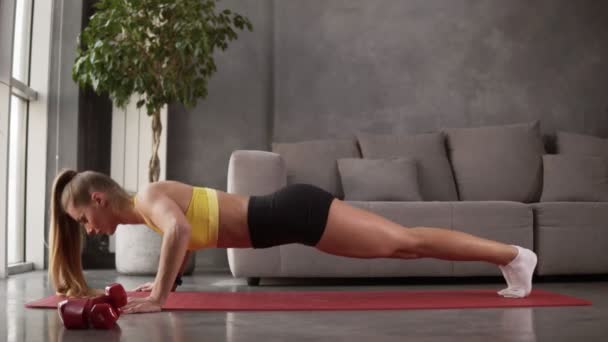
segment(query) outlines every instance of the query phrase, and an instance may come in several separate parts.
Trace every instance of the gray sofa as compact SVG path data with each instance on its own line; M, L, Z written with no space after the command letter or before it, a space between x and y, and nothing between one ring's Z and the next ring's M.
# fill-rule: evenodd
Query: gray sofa
M377 135L359 132L354 139L333 139L288 143L272 143L272 152L239 150L231 155L228 172L228 192L246 195L265 195L291 183L307 183L320 186L350 204L384 216L406 227L425 226L453 229L535 250L539 258L536 274L541 275L559 275L608 273L608 140L566 132L556 133L557 154L546 154L539 121L528 123L486 127L445 129L439 132L413 135ZM499 268L483 262L454 262L431 259L404 260L392 259L357 259L330 255L298 243L264 249L228 249L229 268L234 276L248 278L249 284L257 284L262 277L325 277L500 276Z

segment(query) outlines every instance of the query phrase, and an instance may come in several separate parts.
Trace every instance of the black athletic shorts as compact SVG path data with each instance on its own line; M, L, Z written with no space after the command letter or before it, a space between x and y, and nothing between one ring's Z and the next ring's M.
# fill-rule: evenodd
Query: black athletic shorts
M253 248L265 248L284 244L297 243L313 246L317 244L323 234L327 220L331 203L334 198L332 194L315 186L304 184L294 184L282 188L275 192L262 196L251 196L248 205L248 226Z

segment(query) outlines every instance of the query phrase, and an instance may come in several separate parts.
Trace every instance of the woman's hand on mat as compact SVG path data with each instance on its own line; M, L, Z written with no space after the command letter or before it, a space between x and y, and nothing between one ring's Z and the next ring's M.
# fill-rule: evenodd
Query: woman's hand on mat
M154 282L149 282L142 284L137 287L131 291L140 292L150 292L152 291L154 286Z
M161 312L161 305L159 301L151 297L144 297L142 298L138 297L129 297L126 305L121 308L121 312L128 314L135 313Z

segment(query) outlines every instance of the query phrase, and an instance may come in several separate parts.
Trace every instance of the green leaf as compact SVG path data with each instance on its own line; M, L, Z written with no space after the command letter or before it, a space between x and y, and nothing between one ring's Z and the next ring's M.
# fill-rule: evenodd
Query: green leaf
M188 105L195 105L198 98L205 98L208 92L207 83L217 69L215 61L217 49L227 50L229 42L238 39L237 31L252 30L252 25L249 19L229 9L217 10L215 0L100 0L95 2L96 13L89 18L88 24L78 36L75 48L76 54L72 68L72 79L81 87L91 86L96 92L106 92L118 107L126 105L133 94L145 94L143 99L137 101L137 108L145 106L148 113L154 113L166 104L178 101Z

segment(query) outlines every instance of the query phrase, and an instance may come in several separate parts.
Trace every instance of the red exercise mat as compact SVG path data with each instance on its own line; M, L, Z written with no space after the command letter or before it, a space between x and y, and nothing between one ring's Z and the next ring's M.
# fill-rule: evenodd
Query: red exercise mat
M162 309L167 310L206 310L239 311L248 310L252 311L271 310L389 310L487 308L565 306L571 306L592 305L589 301L542 290L534 290L529 297L521 299L502 298L493 290L455 290L399 291L393 290L381 291L265 291L243 292L172 292ZM63 298L54 295L25 304L29 308L55 308ZM147 292L129 293L130 296L148 296Z

